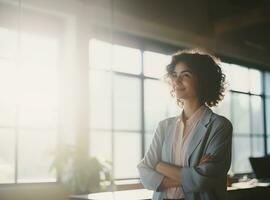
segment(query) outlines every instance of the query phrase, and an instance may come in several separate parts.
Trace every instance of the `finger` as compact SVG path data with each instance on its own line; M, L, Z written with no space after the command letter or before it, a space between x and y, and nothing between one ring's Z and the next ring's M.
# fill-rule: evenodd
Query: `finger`
M202 157L201 160L209 159L210 157L210 155L206 155Z
M209 159L208 157L205 157L201 158L200 162L203 162Z
M207 154L201 157L203 158L200 159L204 159L209 157L210 155L211 154Z
M212 156L210 157L209 157L203 161L206 161L204 162L211 161L215 158Z
M202 164L213 160L213 156L211 155L206 155L208 156L203 156L200 161L199 164L201 165Z
M209 153L204 156L208 158L212 156L210 153Z
M203 159L199 161L201 162L199 163L204 163L209 160L207 159Z

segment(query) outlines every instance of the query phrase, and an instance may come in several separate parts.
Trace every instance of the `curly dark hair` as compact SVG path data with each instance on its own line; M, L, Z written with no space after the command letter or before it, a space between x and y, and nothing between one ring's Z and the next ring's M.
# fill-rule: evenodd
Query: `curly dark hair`
M224 98L225 86L225 75L222 71L220 64L221 63L219 59L211 54L201 50L197 49L193 49L189 50L185 50L179 51L173 55L170 64L166 68L167 73L165 74L164 78L171 84L170 80L171 76L174 71L175 67L179 62L183 62L187 65L197 78L198 82L197 87L197 94L198 92L200 102L205 104L211 107L215 106Z

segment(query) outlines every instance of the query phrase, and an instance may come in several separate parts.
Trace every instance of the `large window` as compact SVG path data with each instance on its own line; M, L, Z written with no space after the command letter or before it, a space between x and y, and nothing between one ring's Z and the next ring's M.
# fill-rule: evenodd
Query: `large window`
M101 158L109 160L113 162L115 179L125 179L138 177L136 169L136 165L148 148L153 136L153 132L159 121L168 117L178 115L180 111L175 102L169 95L170 88L160 79L165 72L165 66L170 62L170 56L164 54L116 45L95 39L92 39L89 44L90 54L90 113L91 117L90 122L90 153ZM265 142L266 138L264 122L264 105L266 105L267 121L270 122L270 91L268 87L270 84L270 77L269 73L254 69L234 64L222 63L223 70L227 76L227 91L224 100L216 107L212 109L220 114L225 116L232 121L234 127L233 140L233 156L231 172L236 173L251 172L248 156L261 156L265 155ZM267 134L270 135L270 129L268 124L267 129ZM268 144L270 147L270 139L268 139Z
M224 115L232 121L234 130L233 133L233 150L231 171L234 173L243 173L252 171L248 158L251 156L262 156L265 154L264 139L265 141L264 132L264 113L263 104L264 100L263 95L263 74L261 71L233 64L223 63L223 69L227 77L228 87L229 91L226 95L224 101L215 110L219 113Z
M147 148L152 137L152 133L159 120L168 116L173 109L168 107L169 93L163 82L158 79L163 73L163 67L169 60L168 56L152 52L142 52L141 50L117 45L113 45L99 40L94 39L90 41L90 100L90 154L106 160L113 161L113 173L115 179L137 178L138 174L136 166Z
M49 171L57 143L58 129L58 60L59 42L57 38L47 36L28 32L17 32L7 27L0 27L0 127L0 184L13 183L22 183L47 182L56 181L56 175Z
M268 152L266 153L270 154L270 73L268 72L269 73L265 73L264 75L265 85L264 83L265 89L265 106L266 124L267 146L268 147L267 150Z

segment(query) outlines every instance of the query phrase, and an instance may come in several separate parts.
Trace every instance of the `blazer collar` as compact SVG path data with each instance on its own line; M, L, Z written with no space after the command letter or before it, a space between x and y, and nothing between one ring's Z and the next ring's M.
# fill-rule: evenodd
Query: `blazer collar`
M200 122L201 123L206 127L210 121L212 116L213 112L210 108L206 106L206 109L204 113Z

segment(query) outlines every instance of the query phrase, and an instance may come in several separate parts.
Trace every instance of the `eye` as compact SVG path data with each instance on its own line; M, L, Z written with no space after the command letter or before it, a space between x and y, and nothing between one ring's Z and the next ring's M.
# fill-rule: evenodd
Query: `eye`
M184 73L183 76L186 77L190 77L190 74L186 73Z

